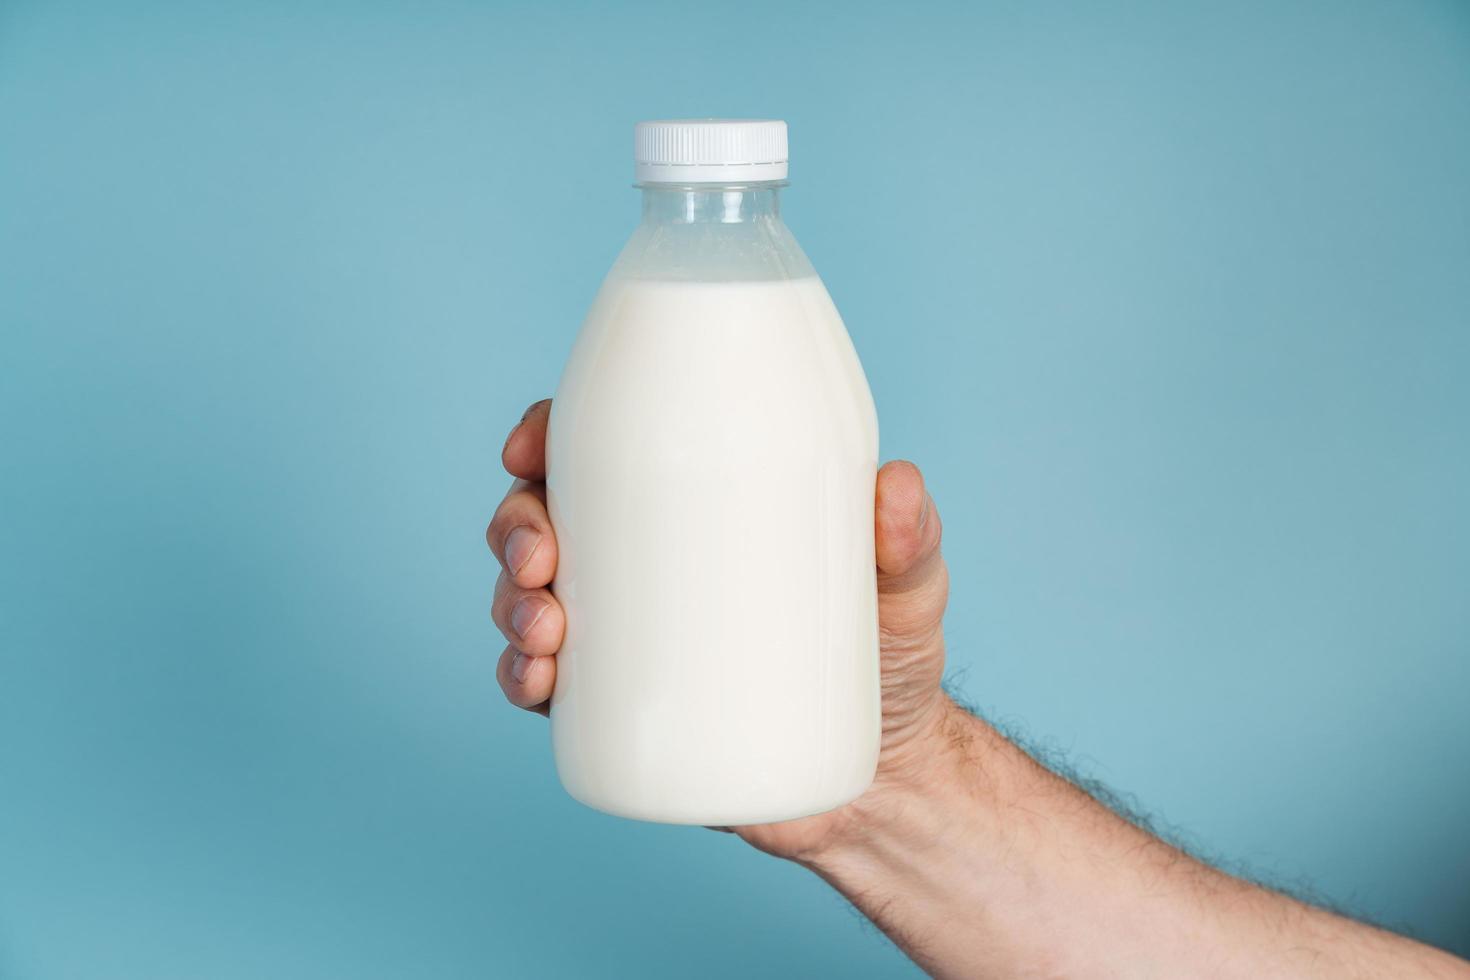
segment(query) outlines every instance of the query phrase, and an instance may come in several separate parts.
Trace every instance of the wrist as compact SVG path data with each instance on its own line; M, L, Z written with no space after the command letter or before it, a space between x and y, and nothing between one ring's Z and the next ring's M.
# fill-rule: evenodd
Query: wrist
M1003 805L1002 798L1016 779L1015 762L1007 756L1015 750L993 729L940 693L904 743L886 754L870 790L842 811L842 818L817 846L798 856L798 860L830 880L854 864L869 866L875 861L894 860L913 867L908 851L954 844L956 836L974 837Z
M1003 821L1035 777L1035 765L982 720L972 716L945 697L939 697L919 733L894 750L885 750L885 759L871 790L841 812L842 818L817 848L795 857L842 893L935 977L975 976L1006 961L998 950L1013 941L1005 929L998 929L994 910L1033 906L1026 884L1016 887L1015 846L1024 854L1035 850ZM1032 950L1028 963L1047 963L1052 955L1044 950Z

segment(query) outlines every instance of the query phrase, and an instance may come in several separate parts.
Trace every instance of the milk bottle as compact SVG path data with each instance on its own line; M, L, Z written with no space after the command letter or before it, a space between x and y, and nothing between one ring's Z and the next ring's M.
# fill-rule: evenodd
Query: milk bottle
M554 753L561 781L572 796L602 811L644 820L713 825L772 822L830 810L861 795L874 776L880 733L873 510L877 451L877 418L863 370L833 302L779 214L778 197L788 174L786 123L751 119L642 122L635 129L635 172L643 196L642 221L612 268L579 333L553 402L548 439L548 503L560 554L553 590L565 609L567 624L550 711Z

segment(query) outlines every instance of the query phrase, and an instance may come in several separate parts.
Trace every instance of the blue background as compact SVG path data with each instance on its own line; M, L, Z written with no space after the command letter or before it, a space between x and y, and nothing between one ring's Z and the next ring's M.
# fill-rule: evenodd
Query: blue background
M552 387L584 308L636 217L629 135L639 117L766 114L790 120L794 163L786 213L847 317L880 405L885 456L919 461L944 512L954 583L950 654L970 698L1070 755L1215 854L1470 953L1470 6L1454 3L641 5L412 3L38 4L9 0L0 9L0 970L8 978L899 976L913 969L819 881L720 834L624 822L579 808L557 788L543 721L503 705L492 674L501 645L487 615L495 569L480 534L505 484L497 456L506 427Z

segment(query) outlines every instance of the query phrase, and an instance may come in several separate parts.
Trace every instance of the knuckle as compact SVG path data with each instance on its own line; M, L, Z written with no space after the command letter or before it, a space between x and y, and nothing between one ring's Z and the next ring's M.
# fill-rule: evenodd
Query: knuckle
M492 551L497 557L501 557L505 537L508 530L504 503L496 512L486 530L486 541Z
M509 609L520 593L503 572L497 581L496 589L493 597L491 610L492 618L496 625L504 630L508 623Z
M948 571L941 565L935 572L905 591L880 595L880 639L885 646L897 646L926 641L941 625L948 598Z

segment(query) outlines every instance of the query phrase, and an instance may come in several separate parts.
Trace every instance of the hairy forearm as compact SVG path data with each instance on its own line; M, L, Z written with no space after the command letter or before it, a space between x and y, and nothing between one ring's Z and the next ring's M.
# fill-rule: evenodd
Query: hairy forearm
M946 701L921 749L922 762L859 802L830 841L801 859L852 901L928 972L940 977L1101 976L1470 976L1468 965L1435 949L1329 913L1221 873L1125 821L1064 780L1041 767L987 724Z

